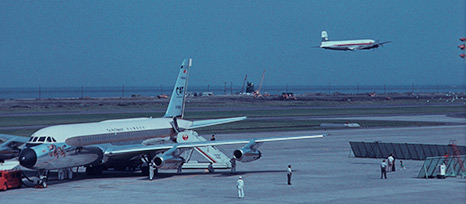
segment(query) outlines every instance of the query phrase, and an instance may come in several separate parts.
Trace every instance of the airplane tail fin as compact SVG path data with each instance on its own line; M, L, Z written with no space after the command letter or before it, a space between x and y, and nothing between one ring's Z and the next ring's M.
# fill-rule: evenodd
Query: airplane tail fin
M192 60L191 58L189 59L184 59L181 66L179 74L174 87L168 107L164 116L164 118L169 118L178 117L183 118L184 114L185 99L187 90L188 78L189 68L190 68L192 64Z
M322 41L328 41L328 36L326 31L322 31L321 34Z

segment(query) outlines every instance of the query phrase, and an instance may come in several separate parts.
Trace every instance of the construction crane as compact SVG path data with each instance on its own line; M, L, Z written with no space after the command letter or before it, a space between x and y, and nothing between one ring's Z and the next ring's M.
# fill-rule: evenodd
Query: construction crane
M244 90L247 79L247 75L246 73L245 77L242 88L240 94L244 93Z
M257 91L255 91L254 95L257 97L263 96L260 94L260 92L264 78L265 74L265 70L264 69L261 79L261 83L260 81L259 87Z

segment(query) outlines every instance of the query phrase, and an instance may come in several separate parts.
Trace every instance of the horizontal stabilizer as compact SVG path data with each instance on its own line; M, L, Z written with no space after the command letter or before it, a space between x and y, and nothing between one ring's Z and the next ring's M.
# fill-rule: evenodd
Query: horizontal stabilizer
M378 45L382 45L387 43L391 43L393 41L388 41L384 42L378 43Z
M228 123L244 120L248 117L235 117L233 118L214 119L213 119L194 121L193 121L191 126L189 127L184 128L187 129L192 129L204 127Z

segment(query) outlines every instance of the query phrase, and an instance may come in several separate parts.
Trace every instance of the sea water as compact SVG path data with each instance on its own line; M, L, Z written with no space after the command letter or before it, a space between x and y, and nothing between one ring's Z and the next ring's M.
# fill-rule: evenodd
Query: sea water
M143 86L100 87L38 87L16 88L0 88L0 99L23 99L46 98L71 98L94 97L123 97L146 96L155 96L163 94L170 95L173 87L168 85L162 86L155 87ZM275 95L285 92L297 94L313 94L320 93L325 94L342 93L347 94L370 93L377 93L381 94L386 93L449 93L453 92L458 93L462 93L466 92L466 85L333 85L311 86L288 86L284 85L280 86L275 85L273 86L262 86L260 92ZM188 87L188 93L195 94L209 92L215 95L229 95L241 92L242 87L238 86L215 86L208 85L204 86L192 86Z

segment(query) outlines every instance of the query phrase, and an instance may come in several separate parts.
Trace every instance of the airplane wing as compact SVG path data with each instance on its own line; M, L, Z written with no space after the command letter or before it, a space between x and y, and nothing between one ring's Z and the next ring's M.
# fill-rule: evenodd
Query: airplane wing
M26 143L29 139L28 137L18 136L12 135L0 134L0 160L3 159L9 159L17 156L20 151L20 146Z
M277 141L304 139L322 138L326 135L312 135L308 136L290 136L286 137L264 138L251 139L235 140L213 141L192 142L184 143L177 143L157 145L153 145L145 146L141 144L133 145L117 146L110 148L105 151L105 156L116 156L133 153L145 153L149 152L158 151L168 150L174 148L178 149L199 147L206 146L228 145L237 144L259 143Z
M213 119L194 121L193 121L191 125L187 127L183 127L183 128L188 129L192 129L204 127L228 123L244 120L248 117L235 117L233 118L214 119Z

